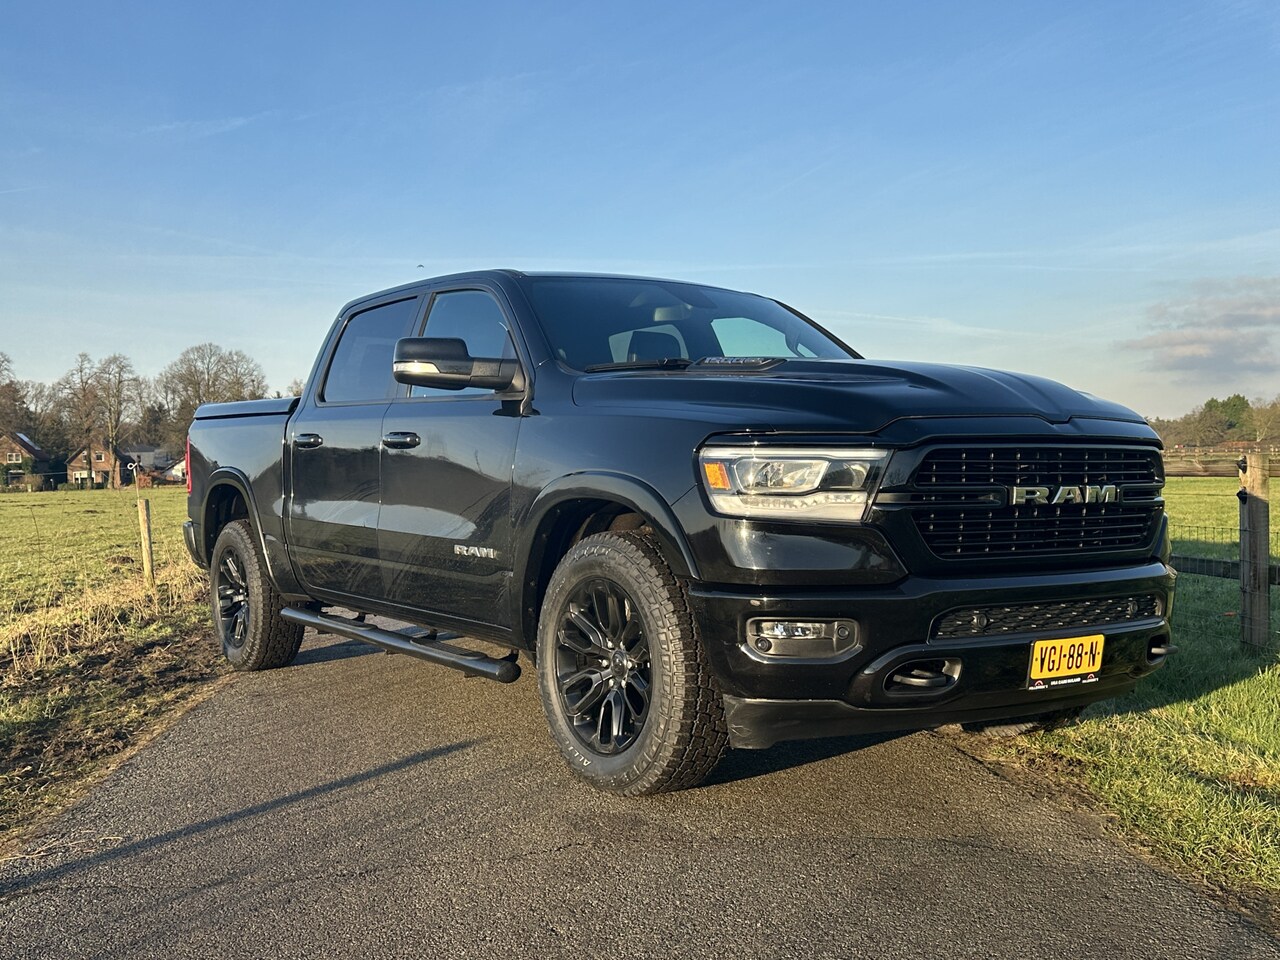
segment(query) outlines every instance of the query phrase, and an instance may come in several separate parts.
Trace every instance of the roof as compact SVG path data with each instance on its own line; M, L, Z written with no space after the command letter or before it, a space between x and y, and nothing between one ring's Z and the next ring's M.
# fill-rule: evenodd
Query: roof
M38 444L23 433L19 432L12 432L5 435L13 439L16 443L30 453L35 460L47 460L48 456Z
M346 303L338 314L343 315L353 308L367 301L403 292L408 293L423 287L443 282L474 280L497 280L501 278L519 280L530 278L543 279L551 278L562 279L595 279L645 281L664 283L677 283L741 293L749 292L691 281L642 276L615 274L566 271L524 271L505 269L483 269L421 279L361 296Z
M110 451L116 460L133 460L131 455L117 446ZM67 462L70 464L82 457L86 453L86 448L83 444L69 457ZM91 445L95 453L100 452L108 452L108 444L104 441L102 442L92 442Z

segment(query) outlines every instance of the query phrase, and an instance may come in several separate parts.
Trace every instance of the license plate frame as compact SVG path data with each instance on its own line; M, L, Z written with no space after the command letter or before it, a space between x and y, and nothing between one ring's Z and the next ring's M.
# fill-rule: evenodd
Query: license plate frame
M1106 639L1103 633L1069 637L1036 640L1031 643L1026 688L1033 690L1043 690L1097 682L1100 674Z

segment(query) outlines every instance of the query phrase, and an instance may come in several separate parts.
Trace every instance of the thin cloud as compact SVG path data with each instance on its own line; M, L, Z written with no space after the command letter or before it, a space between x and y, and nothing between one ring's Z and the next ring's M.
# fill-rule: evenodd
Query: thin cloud
M1147 324L1154 329L1148 336L1121 342L1124 348L1144 353L1151 369L1171 372L1188 381L1221 382L1235 376L1258 374L1273 376L1280 367L1280 277L1239 277L1228 280L1207 280L1191 285L1184 296L1152 305L1147 311Z
M143 133L147 135L167 137L182 140L193 140L222 135L244 127L269 115L270 111L254 115L202 120L183 120L154 125L144 128Z
M904 325L917 328L917 332L924 332L970 338L1005 339L1019 335L1019 331L1000 329L962 323L945 317L891 315L843 310L826 310L816 309L811 312L815 317L846 319L865 322L869 324L900 328ZM1038 332L1029 335L1039 337Z

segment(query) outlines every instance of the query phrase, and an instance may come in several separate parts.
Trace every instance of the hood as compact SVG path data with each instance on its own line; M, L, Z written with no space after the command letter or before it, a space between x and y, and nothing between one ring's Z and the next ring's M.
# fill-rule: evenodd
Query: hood
M903 418L1036 416L1050 423L1064 423L1076 417L1144 423L1143 417L1124 407L1080 392L1052 380L1021 374L974 367L894 361L797 359L769 362L751 370L748 365L694 365L682 370L603 371L578 377L572 394L576 405L595 407L623 406L637 413L704 416L726 419L725 427L766 424L780 430L806 430L871 433Z

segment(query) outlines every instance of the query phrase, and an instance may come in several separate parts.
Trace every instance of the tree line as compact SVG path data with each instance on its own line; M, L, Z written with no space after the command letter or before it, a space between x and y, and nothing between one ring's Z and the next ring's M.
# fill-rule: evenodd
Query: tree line
M1261 444L1276 443L1280 438L1280 395L1268 401L1260 397L1251 401L1240 394L1234 394L1222 400L1212 397L1183 416L1175 419L1149 418L1149 423L1160 435L1167 446L1213 447L1228 442L1241 442Z
M0 352L0 433L21 432L43 448L56 468L81 449L100 442L112 447L144 444L166 449L172 456L179 456L195 409L203 403L258 399L268 396L268 385L261 364L240 350L228 350L211 342L188 347L154 377L139 375L129 357L117 352L97 360L82 351L69 370L52 383L16 378L10 356ZM295 380L288 388L290 392L301 392L302 382Z
M145 443L179 455L195 409L203 403L258 399L270 395L262 366L241 350L228 350L210 342L189 347L152 379L138 374L130 358L117 352L96 361L81 351L71 368L53 383L16 379L10 357L0 352L0 433L22 432L45 449L56 469L79 450L101 441L112 447ZM1280 439L1280 398L1250 400L1236 393L1222 400L1212 397L1179 419L1148 418L1167 446L1211 447L1230 441L1273 443ZM304 384L295 378L278 396L300 394Z

